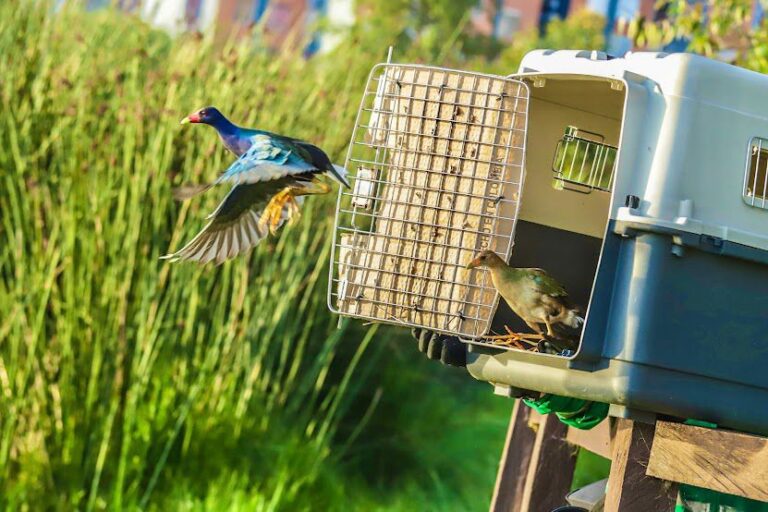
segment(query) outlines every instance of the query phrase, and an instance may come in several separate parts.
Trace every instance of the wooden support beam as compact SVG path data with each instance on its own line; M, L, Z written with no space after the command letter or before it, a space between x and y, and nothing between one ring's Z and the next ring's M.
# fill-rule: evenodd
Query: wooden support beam
M569 492L576 463L577 448L566 442L567 426L560 421L554 413L542 417L537 432L527 476L520 511L529 512L549 511L566 504L565 495Z
M498 470L496 483L490 508L490 512L516 512L521 510L522 497L525 484L525 479L531 459L536 432L529 424L532 410L523 404L521 400L516 400L514 406L508 429L507 435Z
M647 474L655 477L697 486L762 501L768 501L768 438L725 430L704 428L669 422L659 421L656 425L656 433L648 464Z
M677 485L655 478L646 476L646 467L654 437L654 425L636 422L625 419L618 419L613 444L612 463L604 512L670 512L674 510L677 496Z
M515 404L500 465L490 511L495 512L534 512L549 511L565 503L565 496L570 489L576 458L576 449L565 441L567 427L559 421L553 413L544 417L533 411L518 400Z

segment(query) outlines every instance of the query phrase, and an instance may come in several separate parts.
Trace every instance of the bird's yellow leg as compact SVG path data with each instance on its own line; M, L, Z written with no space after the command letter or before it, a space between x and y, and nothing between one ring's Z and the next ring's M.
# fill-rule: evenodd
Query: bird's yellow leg
M332 190L331 186L319 180L316 179L299 186L292 186L286 187L273 196L266 207L261 217L261 222L266 224L269 228L271 234L275 234L280 225L283 209L287 204L290 209L290 221L293 222L300 216L300 209L295 197L301 196L326 194Z
M316 179L306 184L306 185L290 187L287 189L289 196L288 202L291 212L290 222L294 222L299 218L300 214L299 204L296 200L297 196L320 195L325 194L331 191L332 189L329 185Z
M289 222L293 222L299 218L301 214L299 204L296 200L295 196L291 194L289 199L288 204L290 211L290 217Z
M282 219L283 208L288 204L293 214L298 213L298 204L296 204L295 195L292 187L286 187L272 197L263 212L260 221L268 226L270 233L274 235L279 227Z
M547 330L547 335L550 337L554 337L555 335L552 325L548 317L545 319L545 323Z
M332 187L328 184L318 179L314 179L310 182L308 182L299 187L295 187L295 196L316 195L320 195L328 193L332 190Z

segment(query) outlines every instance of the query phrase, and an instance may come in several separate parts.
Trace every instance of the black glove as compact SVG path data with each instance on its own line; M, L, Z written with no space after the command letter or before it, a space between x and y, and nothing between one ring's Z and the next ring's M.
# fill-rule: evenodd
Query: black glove
M455 336L450 336L419 328L413 328L412 333L413 337L417 340L419 351L425 354L429 359L436 360L440 360L443 364L460 367L466 366L466 357L467 351L466 344L462 342Z

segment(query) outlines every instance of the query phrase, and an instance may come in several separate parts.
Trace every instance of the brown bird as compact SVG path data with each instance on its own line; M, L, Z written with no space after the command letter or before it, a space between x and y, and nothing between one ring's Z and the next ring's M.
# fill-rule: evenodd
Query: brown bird
M538 268L519 268L511 267L493 251L487 250L482 252L467 265L469 269L484 267L489 269L494 286L512 310L516 314L535 332L534 337L527 333L513 333L508 329L509 334L497 338L508 338L515 341L533 338L543 339L562 349L575 349L578 345L584 321L578 310L567 301L567 293L563 286L545 271Z

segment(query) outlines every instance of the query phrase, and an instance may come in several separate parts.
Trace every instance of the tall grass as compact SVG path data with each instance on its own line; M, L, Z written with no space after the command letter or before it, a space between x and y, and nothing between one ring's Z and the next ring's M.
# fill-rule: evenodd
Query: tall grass
M339 351L350 327L327 314L323 289L329 249L327 237L332 218L331 199L309 201L300 223L245 257L217 268L166 264L157 258L194 234L219 197L180 205L171 201L170 187L183 180L200 181L223 169L229 160L210 131L177 127L180 116L204 104L217 104L238 121L311 139L337 155L344 145L360 82L354 68L341 75L289 52L274 55L231 44L220 50L205 39L190 37L175 41L132 18L107 12L85 15L72 9L54 14L30 1L14 0L0 5L0 170L0 397L0 498L4 507L118 509L149 506L160 491L194 483L223 482L245 471L250 477L249 508L268 510L308 507L307 488L321 484L321 468L331 455L330 443L348 402L346 388L375 330L354 333L355 350Z
M402 60L456 60L461 54L437 47L435 56L417 47L405 48L400 18L365 20L354 27L350 40L332 55L304 60L298 51L268 52L244 40L220 46L207 38L190 35L172 39L130 16L107 11L85 13L72 6L56 12L43 0L4 0L0 8L0 510L124 510L466 510L486 507L511 403L492 399L487 389L418 355L402 330L367 328L356 322L337 323L324 304L334 197L314 197L305 202L303 218L246 256L218 267L170 264L157 259L194 235L225 190L182 204L171 201L171 188L181 182L210 180L231 161L209 128L178 127L178 120L197 107L214 104L239 123L313 140L341 162L367 72L394 37L409 54ZM506 73L515 69L509 56L496 64Z

